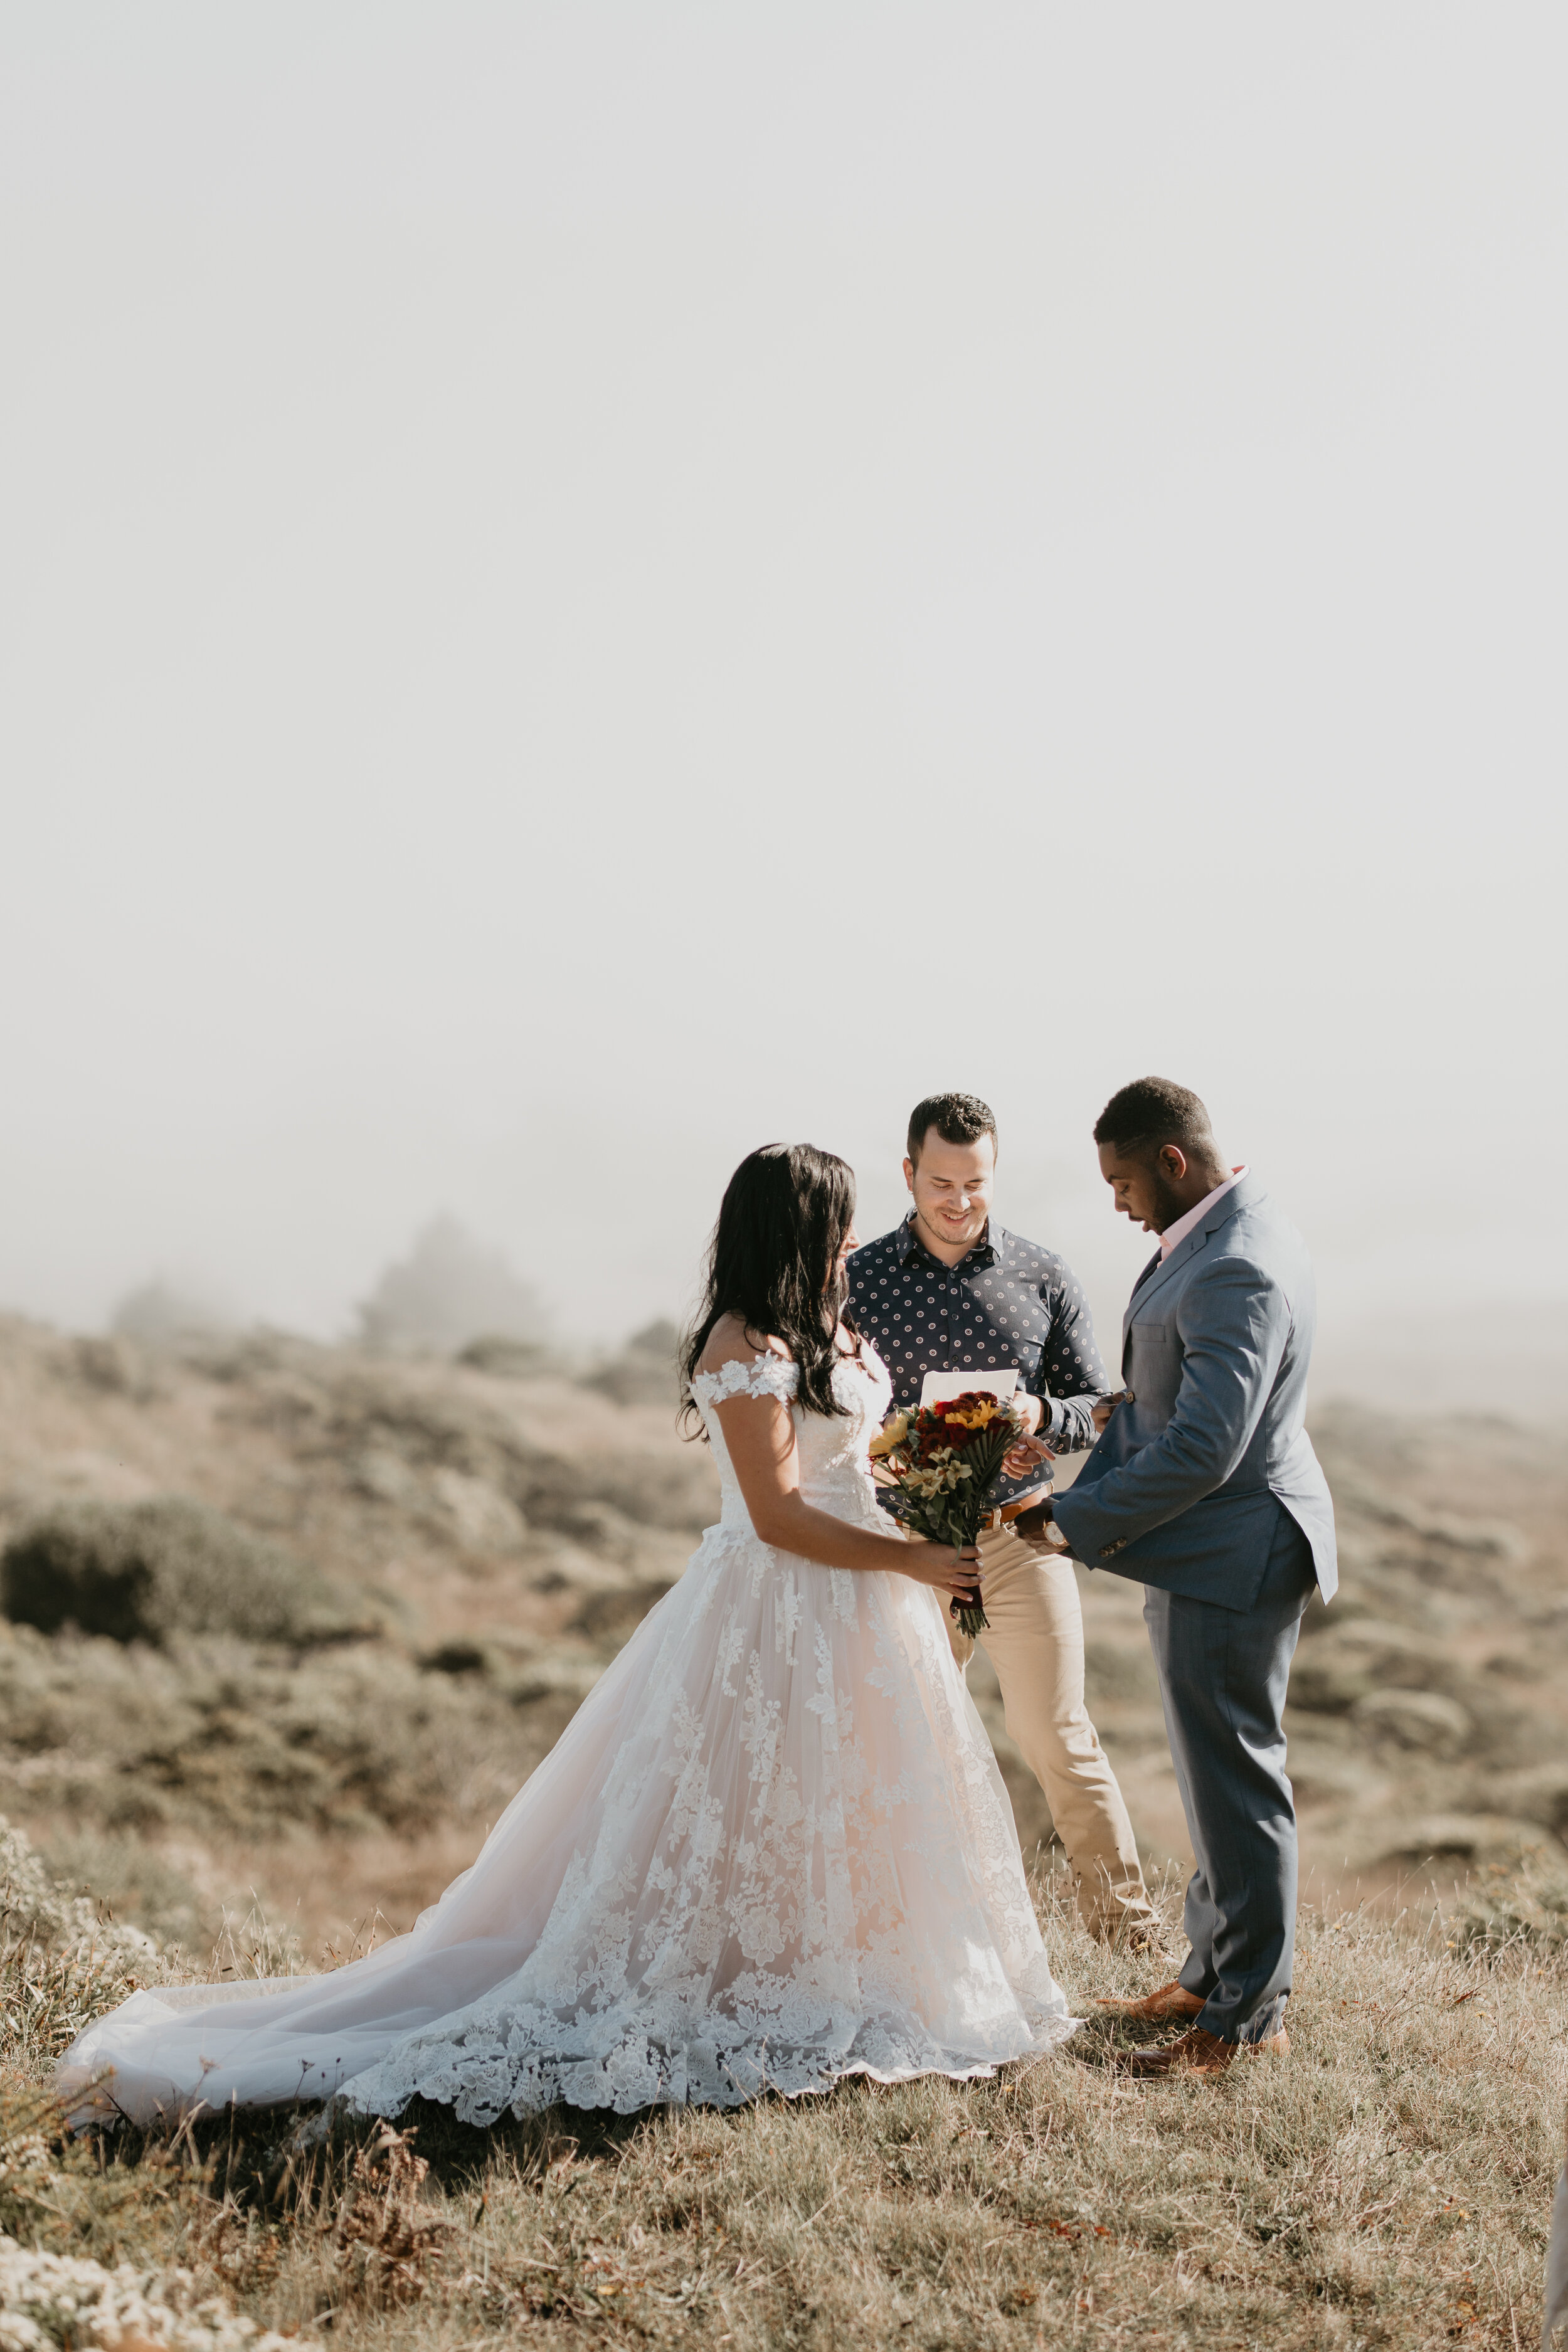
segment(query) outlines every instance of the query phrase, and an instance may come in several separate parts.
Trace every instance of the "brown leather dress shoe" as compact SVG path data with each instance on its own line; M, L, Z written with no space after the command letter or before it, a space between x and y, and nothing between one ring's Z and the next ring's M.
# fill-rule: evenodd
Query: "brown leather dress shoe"
M1227 2041L1195 2026L1165 2045L1134 2050L1124 2063L1138 2075L1152 2076L1185 2073L1212 2076L1224 2073L1237 2057L1287 2056L1290 2049L1288 2035L1283 2029L1262 2041L1244 2043Z
M1171 2021L1194 2019L1205 2004L1202 1998L1189 1991L1177 1981L1171 1981L1141 2000L1126 2000L1100 1997L1096 2005L1105 2008L1113 2015L1139 2021Z

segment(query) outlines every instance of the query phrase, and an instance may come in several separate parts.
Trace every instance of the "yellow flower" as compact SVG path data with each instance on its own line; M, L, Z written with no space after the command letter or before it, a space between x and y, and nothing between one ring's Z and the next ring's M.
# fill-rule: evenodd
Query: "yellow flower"
M973 1430L984 1428L997 1416L1000 1409L995 1399L988 1395L973 1397L962 1412L950 1408L945 1417L948 1422Z
M870 1444L868 1453L873 1460L885 1458L906 1440L910 1421L906 1412L892 1416Z

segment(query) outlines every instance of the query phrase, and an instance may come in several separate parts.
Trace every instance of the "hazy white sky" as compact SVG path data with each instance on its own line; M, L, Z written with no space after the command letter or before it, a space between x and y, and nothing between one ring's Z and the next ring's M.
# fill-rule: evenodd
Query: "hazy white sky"
M500 1244L584 1335L613 1334L682 1302L724 1175L755 1142L801 1134L847 1153L865 1179L867 1231L891 1221L904 1114L929 1085L979 1090L1003 1120L1002 1216L1075 1253L1109 1315L1144 1251L1100 1194L1088 1129L1114 1086L1149 1069L1194 1083L1313 1241L1330 1319L1562 1294L1563 727L1568 19L1559 7L1410 5L5 5L0 8L0 741L3 844L0 1302L84 1325L157 1268L274 1319L332 1332L419 1223L443 1206Z

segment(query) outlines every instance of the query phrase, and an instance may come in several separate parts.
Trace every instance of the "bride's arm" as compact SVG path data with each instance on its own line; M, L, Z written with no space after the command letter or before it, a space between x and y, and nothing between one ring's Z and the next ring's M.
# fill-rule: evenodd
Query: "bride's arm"
M808 1504L800 1495L798 1454L793 1421L788 1408L774 1396L740 1395L714 1406L752 1527L763 1543L826 1566L853 1570L889 1570L947 1593L970 1599L976 1580L974 1565L962 1566L951 1549L856 1527Z

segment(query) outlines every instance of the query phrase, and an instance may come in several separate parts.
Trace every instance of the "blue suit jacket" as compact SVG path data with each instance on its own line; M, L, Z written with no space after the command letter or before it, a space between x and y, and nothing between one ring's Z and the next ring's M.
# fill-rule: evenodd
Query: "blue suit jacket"
M1124 1318L1122 1374L1135 1402L1119 1406L1075 1482L1056 1502L1055 1516L1079 1561L1173 1592L1245 1611L1256 1601L1281 1504L1307 1535L1324 1601L1337 1589L1337 1559L1331 1493L1304 1427L1306 1385L1315 1319L1315 1288L1310 1257L1300 1236L1250 1174L1222 1198L1168 1257L1140 1279Z

